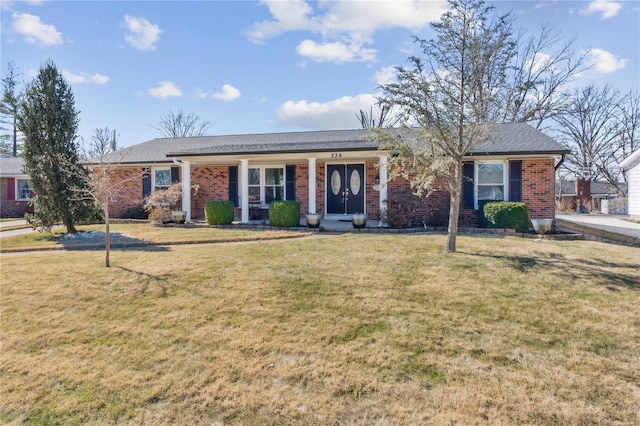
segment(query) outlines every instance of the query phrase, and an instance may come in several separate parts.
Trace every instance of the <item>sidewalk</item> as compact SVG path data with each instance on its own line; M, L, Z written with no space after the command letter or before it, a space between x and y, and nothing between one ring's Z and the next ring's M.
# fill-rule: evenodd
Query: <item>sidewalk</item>
M0 231L2 231L6 229L13 229L19 227L27 227L26 220L22 219L14 219L16 220L0 221Z
M625 220L626 216L622 216L599 214L563 214L557 213L556 218L560 226L563 222L591 229L603 231L640 240L640 224Z

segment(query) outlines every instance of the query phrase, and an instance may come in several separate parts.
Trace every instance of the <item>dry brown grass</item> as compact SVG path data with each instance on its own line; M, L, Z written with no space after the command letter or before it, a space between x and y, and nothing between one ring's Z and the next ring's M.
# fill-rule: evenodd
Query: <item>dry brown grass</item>
M227 229L201 226L191 227L171 227L153 226L146 224L119 224L111 225L111 243L113 247L127 245L131 246L149 244L157 245L220 242L245 241L268 239L291 238L305 236L305 232L293 232L282 229L276 229L268 231L259 231L239 228L235 229ZM80 237L95 230L103 236L88 238L69 238L64 229L58 228L48 232L32 232L28 234L9 237L3 237L0 241L0 252L31 250L65 249L92 246L99 248L104 248L104 225L85 225L76 227L80 232L76 235Z
M467 236L458 237L459 254L443 255L444 235L401 236L353 234L336 237L262 243L174 247L163 251L121 250L112 253L112 269L100 267L100 252L67 252L2 255L0 398L1 423L52 424L452 424L640 424L640 322L639 249L594 242L565 242Z

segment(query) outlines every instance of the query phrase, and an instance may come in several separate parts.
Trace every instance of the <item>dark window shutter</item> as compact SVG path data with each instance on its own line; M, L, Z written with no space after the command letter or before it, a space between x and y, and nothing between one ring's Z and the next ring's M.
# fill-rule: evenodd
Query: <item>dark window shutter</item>
M180 167L174 166L176 167L171 167L171 184L180 182Z
M518 160L519 161L509 161L509 201L522 201L522 161Z
M286 183L286 199L288 200L295 201L295 165L287 165L285 173Z
M148 168L144 168L146 169L143 169L142 192L143 199L150 195L151 193L151 178L150 169Z
M463 208L472 209L474 208L474 162L463 162L463 183L462 185L463 189Z
M229 179L229 186L228 184L229 192L229 200L233 203L235 207L238 207L238 166L230 166L228 171Z
M7 181L7 199L11 201L15 200L16 199L15 188L15 178L8 178Z

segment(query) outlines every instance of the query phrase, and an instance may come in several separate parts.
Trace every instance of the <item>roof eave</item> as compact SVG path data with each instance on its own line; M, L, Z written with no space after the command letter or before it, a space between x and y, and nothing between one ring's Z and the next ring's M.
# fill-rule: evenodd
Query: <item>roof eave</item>
M506 155L557 155L568 154L572 151L568 150L551 150L549 151L493 151L471 152L470 151L469 156L483 156Z
M190 157L213 156L227 156L250 155L277 154L294 154L323 152L337 152L335 151L348 152L369 151L378 149L375 147L358 147L356 148L332 148L310 149L300 149L265 151L262 150L258 151L212 152L200 152L196 153L190 152L171 152L166 154L167 157Z

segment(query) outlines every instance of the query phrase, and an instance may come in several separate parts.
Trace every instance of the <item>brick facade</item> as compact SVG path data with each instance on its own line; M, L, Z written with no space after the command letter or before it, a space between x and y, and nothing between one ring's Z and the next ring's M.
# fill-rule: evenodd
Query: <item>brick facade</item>
M127 211L142 205L143 200L142 177L142 168L123 167L113 171L113 180L118 180L123 182L122 186L118 192L115 202L111 202L109 212L111 217L118 218L125 216Z
M32 213L33 211L29 201L19 200L10 200L9 197L10 192L15 194L15 187L10 190L9 185L15 185L15 178L0 178L0 217L5 218L22 218L26 212Z
M528 206L530 219L545 218L555 218L555 175L554 160L550 158L542 158L540 159L531 159L523 160L522 169L522 201Z
M398 178L387 183L387 207L390 214L408 212L409 226L421 226L425 223L430 226L439 226L446 225L449 212L449 194L437 186L430 196L420 198L411 194L409 184L404 178ZM550 158L524 159L522 165L522 201L527 204L531 218L553 218L555 213L554 190L554 181L555 177L554 160ZM191 166L191 183L199 185L199 196L192 200L191 216L195 219L204 219L204 204L211 200L229 200L229 166ZM119 197L119 201L113 205L111 215L115 217L122 217L126 210L142 203L142 177L127 181ZM379 218L380 192L373 189L374 182L379 172L376 161L365 162L366 212L373 218ZM308 194L309 167L307 162L295 164L295 198L300 204L301 218L309 211ZM326 163L318 161L316 165L316 211L325 214L326 171ZM473 209L460 209L460 226L478 226L478 211ZM117 178L126 180L141 172L141 168L121 168L117 174ZM265 212L261 211L250 216L264 216ZM240 219L240 210L236 208L236 219Z
M229 200L229 166L191 166L191 185L199 185L198 197L192 199L191 208L191 216L195 219L204 219L204 206L207 201L216 200Z

